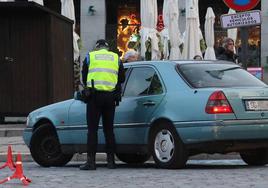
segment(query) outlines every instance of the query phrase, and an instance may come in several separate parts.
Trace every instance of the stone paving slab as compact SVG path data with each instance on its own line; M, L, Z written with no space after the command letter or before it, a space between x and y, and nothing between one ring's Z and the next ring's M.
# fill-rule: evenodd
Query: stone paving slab
M27 117L5 117L5 122L7 122L11 123L9 122L14 123L12 122L16 123L21 122L26 122Z
M23 133L24 128L14 128L16 127L9 128L1 128L0 126L0 138L3 137L10 137L21 136Z
M9 137L22 136L23 132L23 130L24 130L26 126L25 123L20 123L14 122L16 123L0 124L0 138L0 139L4 139L2 138L1 137Z
M26 124L24 123L7 123L5 124L0 124L0 128L7 128L5 129L14 128L26 128Z

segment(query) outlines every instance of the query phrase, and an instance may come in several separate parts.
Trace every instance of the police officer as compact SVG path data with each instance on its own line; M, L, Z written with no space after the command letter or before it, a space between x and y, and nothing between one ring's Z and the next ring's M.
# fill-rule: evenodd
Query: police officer
M87 102L87 125L88 129L87 150L87 162L83 165L79 166L81 170L95 170L96 168L95 157L97 148L98 140L97 136L98 128L100 117L102 117L103 127L106 142L107 162L107 167L112 169L116 167L114 162L115 144L115 139L113 129L113 125L115 109L115 106L118 102L116 98L118 90L116 90L117 86L124 82L125 76L123 65L120 61L118 55L110 51L108 51L109 47L108 43L103 39L97 41L95 47L95 51L90 52L86 57L83 63L82 74L82 78L84 85L94 90L93 94Z

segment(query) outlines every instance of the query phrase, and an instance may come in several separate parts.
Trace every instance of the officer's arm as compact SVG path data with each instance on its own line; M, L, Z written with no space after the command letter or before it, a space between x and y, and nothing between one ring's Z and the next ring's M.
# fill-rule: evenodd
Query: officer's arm
M120 84L124 82L125 80L125 72L124 67L122 62L120 60L119 65L118 79L118 83L120 83Z
M82 81L85 87L87 84L87 79L88 69L89 63L89 59L88 55L87 55L84 60L83 62L82 73Z

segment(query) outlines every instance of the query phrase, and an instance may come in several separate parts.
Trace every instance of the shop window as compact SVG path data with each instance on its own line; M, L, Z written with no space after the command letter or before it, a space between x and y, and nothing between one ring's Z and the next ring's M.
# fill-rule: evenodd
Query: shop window
M135 3L131 1L131 2L126 3L122 2L118 4L117 21L117 48L119 52L119 55L122 57L127 50L132 49L137 49L139 48L135 45L138 45L137 40L139 40L139 32L141 24L140 17L140 3ZM162 11L163 0L158 0L158 12L159 12L157 24L157 30L160 31L164 28L163 20ZM108 19L111 20L111 18Z
M261 34L260 35L261 29L261 27L259 26L252 26L254 27L249 27L248 32L249 32L248 47L248 51L247 55L248 55L247 67L260 67L261 65L260 59L261 51L261 44L260 40ZM239 56L239 61L241 58L241 44L240 31L238 28L238 37L236 43L237 53Z
M117 27L117 47L119 51L121 56L123 56L126 51L130 48L135 48L136 43L138 39L137 34L139 33L140 27L140 16L138 11L137 10L137 6L133 5L134 6L120 5L118 9L118 17L117 22L118 20Z

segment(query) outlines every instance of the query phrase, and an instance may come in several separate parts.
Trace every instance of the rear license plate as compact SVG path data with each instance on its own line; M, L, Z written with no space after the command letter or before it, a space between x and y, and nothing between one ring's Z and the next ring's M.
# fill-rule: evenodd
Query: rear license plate
M246 109L246 110L251 111L268 111L268 100L247 100L249 101L245 101Z

